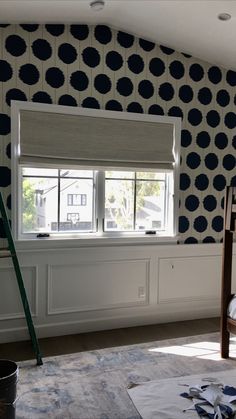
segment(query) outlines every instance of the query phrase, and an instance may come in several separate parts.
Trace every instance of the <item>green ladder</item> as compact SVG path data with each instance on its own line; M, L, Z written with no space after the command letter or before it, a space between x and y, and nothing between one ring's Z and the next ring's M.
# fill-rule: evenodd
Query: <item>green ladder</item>
M20 293L25 315L27 323L28 329L35 354L37 363L37 365L42 365L43 363L38 342L36 335L34 326L27 297L22 276L18 259L15 248L14 242L12 236L11 230L6 211L1 192L0 193L0 215L2 216L2 220L4 229L8 243L8 247L0 249L2 251L6 253L1 255L0 254L0 258L12 258L13 263L18 285Z

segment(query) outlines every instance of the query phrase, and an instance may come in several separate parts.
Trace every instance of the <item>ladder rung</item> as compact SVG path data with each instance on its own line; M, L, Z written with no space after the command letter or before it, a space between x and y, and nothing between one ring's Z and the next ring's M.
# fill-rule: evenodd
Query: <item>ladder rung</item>
M12 256L10 250L8 249L0 249L0 258L10 258Z
M12 252L8 249L10 248L0 248L0 258L11 258L16 255L14 254L16 253L10 253Z

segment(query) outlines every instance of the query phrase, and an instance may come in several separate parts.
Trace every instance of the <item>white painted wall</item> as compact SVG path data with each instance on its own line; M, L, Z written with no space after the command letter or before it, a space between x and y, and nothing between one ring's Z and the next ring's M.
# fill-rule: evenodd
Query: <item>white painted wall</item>
M82 246L57 248L55 242L47 243L42 241L39 248L32 250L33 245L21 243L18 246L18 253L24 279L34 318L38 337L44 337L106 329L207 317L218 316L220 307L221 261L222 244L189 245L159 244L126 245ZM1 290L0 297L0 342L6 342L27 339L28 334L15 277L10 259L0 259ZM236 249L234 249L233 274L235 279L236 265ZM234 279L234 289L236 292L236 280Z

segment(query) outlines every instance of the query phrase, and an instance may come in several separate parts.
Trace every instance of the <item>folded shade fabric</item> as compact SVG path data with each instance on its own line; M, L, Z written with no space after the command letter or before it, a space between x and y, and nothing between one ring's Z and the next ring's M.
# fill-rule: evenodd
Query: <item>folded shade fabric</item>
M20 163L35 162L44 162L58 166L72 164L94 167L110 167L145 168L151 170L163 169L172 170L175 159L173 151L174 145L174 139L173 124L147 121L142 119L138 120L122 119L122 112L117 113L117 118L111 118L100 116L75 115L46 112L22 110L20 114Z

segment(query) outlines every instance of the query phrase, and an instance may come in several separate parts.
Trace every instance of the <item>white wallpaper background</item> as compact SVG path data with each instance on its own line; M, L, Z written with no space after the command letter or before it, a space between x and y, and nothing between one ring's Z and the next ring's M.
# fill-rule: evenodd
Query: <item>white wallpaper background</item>
M225 185L236 185L236 115L235 111L236 97L236 72L218 67L187 55L112 29L106 26L89 27L85 25L0 25L0 82L1 86L0 115L0 187L9 211L11 207L10 145L11 138L10 119L10 100L21 100L124 111L176 116L182 116L180 195L179 224L180 243L195 243L220 242L222 238L223 222L223 202ZM0 222L0 237L4 236Z

